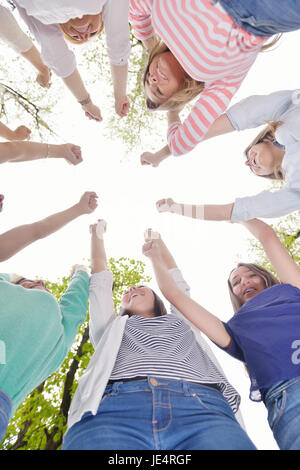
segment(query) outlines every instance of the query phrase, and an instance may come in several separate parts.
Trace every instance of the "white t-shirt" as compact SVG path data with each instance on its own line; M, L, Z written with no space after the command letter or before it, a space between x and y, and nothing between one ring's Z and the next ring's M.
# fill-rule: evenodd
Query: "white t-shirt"
M40 45L41 49L41 57L44 63L60 77L65 78L71 75L76 68L76 61L74 53L69 49L58 23L64 23L73 18L80 18L87 14L96 14L102 11L107 47L108 56L112 65L122 66L126 64L128 60L130 52L130 40L128 16L129 14L129 0L53 0L49 1L41 0L16 0L15 2L20 15Z

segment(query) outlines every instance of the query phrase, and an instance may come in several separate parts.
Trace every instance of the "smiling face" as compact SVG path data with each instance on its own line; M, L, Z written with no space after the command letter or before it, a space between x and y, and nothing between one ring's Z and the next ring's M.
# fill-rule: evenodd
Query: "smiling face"
M149 68L145 78L145 89L147 97L155 104L161 104L165 102L175 93L180 89L187 75L186 73L172 53L169 50L156 55L149 66Z
M154 295L153 291L149 288L144 286L131 286L128 291L126 291L122 298L121 303L122 308L131 313L137 315L147 318L151 318L155 317L154 308Z
M256 175L261 176L265 176L269 175L273 173L276 166L276 161L275 148L271 142L264 141L254 145L250 148L247 154L247 159L245 163Z
M242 305L249 300L265 289L266 287L264 280L258 274L251 270L246 266L240 266L235 269L232 272L229 279L231 286L233 294L237 297Z
M82 42L86 42L91 38L98 35L103 28L102 15L102 11L98 14L94 15L85 15L81 18L73 18L65 23L60 25L65 35L66 35L75 41Z

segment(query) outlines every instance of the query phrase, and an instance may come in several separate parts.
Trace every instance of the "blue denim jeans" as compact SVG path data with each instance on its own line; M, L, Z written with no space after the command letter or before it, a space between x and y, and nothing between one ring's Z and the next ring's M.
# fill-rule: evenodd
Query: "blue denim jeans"
M219 3L223 8L234 20L237 25L258 36L271 36L275 34L292 31L300 29L300 4L299 0L217 0L212 0L216 3Z
M219 391L211 387L195 384L182 380L173 380L154 377L149 377L142 380L124 382L120 381L107 386L96 415L87 412L81 420L73 425L66 434L64 439L63 450L101 450L105 449L126 450L168 450L225 449L254 450L255 447L236 419L227 401Z
M1 443L5 435L9 420L9 418L11 410L11 401L8 395L1 388L0 390L0 443Z
M298 377L276 385L269 389L264 398L265 404L268 410L268 421L273 433L275 439L280 449L285 450L300 450L300 377Z

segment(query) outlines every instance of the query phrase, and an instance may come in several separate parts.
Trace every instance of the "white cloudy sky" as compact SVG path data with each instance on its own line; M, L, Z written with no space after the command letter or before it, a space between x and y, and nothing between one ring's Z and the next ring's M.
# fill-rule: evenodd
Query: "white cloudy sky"
M124 150L121 144L104 138L101 124L88 121L66 90L55 111L57 116L56 127L64 142L74 142L82 147L84 162L76 167L71 167L63 161L49 160L18 164L6 164L1 167L0 182L0 193L5 194L5 204L1 219L1 232L20 224L32 222L76 203L85 190L94 190L99 196L99 207L95 214L83 216L52 236L34 244L4 263L1 268L3 272L17 272L32 278L36 276L54 280L68 273L73 264L89 259L89 224L101 217L108 221L106 244L108 256L142 259L143 232L148 226L160 232L173 253L186 279L190 284L193 298L226 321L233 315L226 284L227 275L238 259L250 261L247 251L249 237L243 227L226 223L196 221L169 214L157 214L154 201L164 197L172 197L175 201L190 203L228 203L234 201L235 197L253 194L267 188L268 184L265 180L255 177L243 163L242 151L255 134L255 130L219 137L201 144L191 153L180 158L169 157L159 168L141 167L139 163L139 150L124 158ZM299 87L298 47L300 36L299 32L286 34L274 51L260 54L232 103L252 94L265 94L282 89L291 89ZM236 387L242 397L241 409L248 434L259 449L276 449L277 447L267 423L265 405L251 402L248 397L249 389L249 380L242 364L211 345L232 384ZM100 80L91 90L100 103L105 101L104 84ZM9 125L13 128L21 124L22 120L10 120ZM148 273L152 274L150 262L144 258ZM7 48L1 46L0 54L7 54ZM28 71L34 79L35 74L29 67ZM22 83L17 83L18 88L22 91ZM152 287L157 288L153 280Z

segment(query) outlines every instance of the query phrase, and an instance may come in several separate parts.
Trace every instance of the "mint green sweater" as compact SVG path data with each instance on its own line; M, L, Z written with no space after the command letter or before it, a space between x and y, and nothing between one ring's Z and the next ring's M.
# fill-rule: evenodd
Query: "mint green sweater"
M9 396L12 402L12 414L29 393L49 376L59 368L74 340L79 326L86 318L89 289L89 274L79 269L71 280L68 288L58 303L53 295L45 291L34 289L27 289L9 282L9 275L0 273L0 341L5 354L0 363L0 386Z

